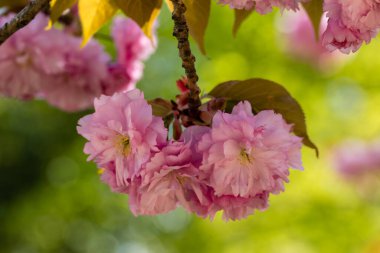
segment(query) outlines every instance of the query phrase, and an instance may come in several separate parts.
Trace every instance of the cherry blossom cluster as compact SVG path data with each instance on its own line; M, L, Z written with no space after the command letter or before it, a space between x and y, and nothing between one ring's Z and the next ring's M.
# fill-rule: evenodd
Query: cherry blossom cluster
M321 39L323 45L327 50L332 51L337 49L344 53L356 52L364 42L369 43L378 33L380 26L380 0L324 0L324 10L328 18L328 23L327 27L324 31ZM309 1L297 0L218 0L222 4L227 4L232 8L250 10L254 8L259 14L265 14L271 11L273 7L278 7L282 10L291 10L296 11L300 9L300 3Z
M129 206L134 215L155 215L168 212L179 206L204 218L208 217L213 218L218 211L223 211L224 220L234 220L244 218L256 211L267 209L269 195L279 193L284 190L284 183L288 182L289 168L302 170L301 153L302 139L292 134L292 126L286 123L282 116L270 110L260 112L254 115L250 103L245 100L236 105L231 113L217 111L212 120L211 126L190 126L185 129L178 140L169 139L162 118L152 115L152 108L145 99L142 92L136 89L127 92L117 93L112 96L102 96L94 101L95 112L79 120L78 132L88 141L85 145L84 152L89 155L88 160L93 160L101 170L101 178L113 191L129 195Z
M141 77L143 69L143 60L147 59L154 50L154 43L144 35L139 26L129 19L117 17L114 21L112 29L113 38L118 52L117 62L112 62L111 58L97 41L93 40L81 49L81 38L73 35L70 29L54 29L46 30L49 18L40 13L28 26L20 30L6 41L0 48L0 95L22 99L31 99L35 98L44 99L52 105L66 111L76 111L86 109L92 106L94 98L102 94L111 95L116 92L133 89L136 83ZM0 18L0 26L9 20L15 15L11 14Z

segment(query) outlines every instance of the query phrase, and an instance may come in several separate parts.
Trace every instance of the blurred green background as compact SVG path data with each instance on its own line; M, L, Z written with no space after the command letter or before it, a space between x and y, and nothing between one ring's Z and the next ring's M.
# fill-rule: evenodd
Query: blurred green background
M304 172L292 171L291 180L284 193L271 197L270 208L264 212L259 212L245 220L225 223L218 215L214 221L203 220L180 209L168 214L155 217L132 217L127 205L127 196L111 193L107 186L100 182L95 164L87 162L82 150L85 142L75 131L77 120L86 113L68 114L51 107L42 101L22 102L6 99L0 99L0 252L25 253L63 252L158 253L224 253L261 252L285 253L302 252L380 252L380 199L375 196L363 196L350 184L342 180L336 173L331 164L332 147L345 138L361 138L370 140L380 135L380 118L378 114L380 103L380 60L378 56L380 41L376 40L348 59L344 66L334 71L321 72L309 65L296 60L282 51L276 25L279 13L262 16L255 14L250 17L240 30L236 39L232 35L233 12L226 7L220 7L214 4L206 39L207 56L202 56L193 44L201 86L206 92L219 82L254 77L266 78L283 84L300 103L306 113L309 133L314 142L319 146L321 155L318 160L311 149L303 148ZM177 92L174 83L183 73L172 33L172 23L165 7L160 17L158 33L159 45L157 52L146 64L144 79L137 85L145 92L147 98L161 97L172 98Z

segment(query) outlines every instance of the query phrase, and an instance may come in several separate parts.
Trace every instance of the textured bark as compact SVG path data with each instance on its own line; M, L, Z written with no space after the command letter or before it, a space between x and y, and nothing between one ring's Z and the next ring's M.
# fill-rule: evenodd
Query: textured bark
M179 55L182 60L182 66L185 70L188 81L187 87L190 91L189 98L189 111L191 116L198 119L199 113L198 109L201 104L199 93L200 95L200 90L197 84L198 78L195 67L195 58L191 51L190 44L188 39L189 35L189 31L184 13L186 12L186 7L182 0L170 0L173 4L174 8L172 15L172 18L175 24L174 29L173 36L177 37L178 43Z
M25 26L31 22L40 11L43 11L49 8L49 6L50 0L32 0L9 22L4 24L0 29L0 45L5 41L13 34L17 31Z

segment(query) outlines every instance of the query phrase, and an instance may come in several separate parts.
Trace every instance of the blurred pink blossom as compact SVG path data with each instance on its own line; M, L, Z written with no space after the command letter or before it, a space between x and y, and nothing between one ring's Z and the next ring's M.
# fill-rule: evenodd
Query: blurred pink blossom
M349 140L345 141L335 148L333 155L333 160L335 168L341 177L347 182L365 199L378 201L380 194L379 186L380 184L380 140L378 139L370 142L366 142L362 140Z
M350 141L343 142L340 146L336 148L334 154L334 158L335 166L339 173L346 178L351 179L355 179L356 177L367 176L372 176L376 173L380 173L380 141L378 140L371 142L366 142L358 140L352 140Z
M133 20L121 17L115 17L113 23L112 34L118 54L117 59L117 63L125 68L127 78L130 80L129 82L134 85L137 81L141 79L143 72L144 66L142 62L148 59L151 54L155 51L156 43L156 39L155 37L151 40L145 35L141 29Z
M93 99L105 93L104 81L108 79L108 70L107 65L111 58L104 51L102 47L96 41L91 41L82 49L80 48L81 42L80 38L68 35L58 30L52 30L47 32L51 34L48 41L46 35L40 37L39 46L44 46L44 63L44 72L48 75L48 79L42 87L39 93L41 97L45 99L52 105L66 111L76 111L86 109L92 106Z
M4 43L0 47L0 93L5 96L18 98L21 99L32 99L46 82L49 82L48 75L40 64L41 60L40 59L44 57L44 46L39 45L39 38L44 36L48 38L52 37L51 32L44 32L44 28L46 25L44 16L38 15L32 23L31 25L19 30L16 34L12 36ZM14 15L12 14L4 17L0 17L0 26L1 26L12 19Z
M322 71L331 71L333 67L337 67L343 63L347 58L345 55L337 53L332 53L323 46L320 39L316 37L312 23L304 9L302 9L298 12L291 12L285 13L278 19L278 26L281 33L281 45L283 49L296 58L308 63ZM324 15L321 20L320 29L320 36L327 29L327 19Z
M110 57L99 43L94 40L90 41L85 47L81 49L81 38L73 35L65 30L60 30L53 28L48 31L44 30L48 23L48 17L41 14L27 26L16 33L0 47L0 69L3 73L0 77L0 91L2 95L24 99L38 98L45 99L51 104L65 111L76 111L86 109L92 106L94 98L104 95L111 95L116 92L131 90L142 76L143 66L142 61L147 59L154 50L152 43L142 32L138 25L128 18L116 18L113 30L114 40L119 53L117 63L112 63ZM4 23L13 16L9 16L0 18L0 23Z

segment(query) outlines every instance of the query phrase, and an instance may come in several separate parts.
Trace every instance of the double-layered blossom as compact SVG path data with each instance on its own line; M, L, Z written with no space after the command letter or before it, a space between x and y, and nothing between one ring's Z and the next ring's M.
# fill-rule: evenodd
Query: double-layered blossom
M166 144L167 131L161 118L152 115L152 109L145 99L142 92L136 89L125 93L117 93L112 96L102 96L94 101L95 111L93 114L83 117L79 122L78 132L89 141L85 145L84 152L89 155L89 160L94 160L100 168L104 169L104 175L103 179L110 185L113 190L122 192L126 190L134 178L139 176L142 168L159 149Z
M221 4L226 4L235 9L244 9L249 10L255 8L256 11L261 14L265 14L271 12L274 7L278 7L282 10L291 10L295 11L299 9L299 3L303 1L301 0L219 0L220 5Z
M326 30L322 36L322 43L325 48L330 51L335 51L333 50L339 49L343 53L347 54L351 52L356 52L361 46L365 41L368 45L372 38L376 36L376 30L371 30L361 31L353 27L349 27L344 24L341 20L333 18L328 19L328 25Z
M203 156L201 170L208 175L208 184L214 189L216 198L221 198L221 204L217 204L219 208L225 211L224 215L226 219L239 219L247 216L255 209L263 209L267 204L267 197L269 193L278 193L284 190L283 182L288 182L289 167L302 169L300 150L302 145L301 138L291 134L291 126L284 121L282 116L271 111L263 111L253 116L250 102L244 101L235 106L231 114L219 112L214 116L211 131L203 136L198 147ZM244 207L241 211L234 210L239 206ZM228 211L228 206L233 209Z
M137 203L130 205L135 212L135 214L154 215L168 212L175 209L179 203L188 210L192 210L193 202L191 198L196 198L197 202L206 205L209 201L203 192L207 187L199 178L199 169L192 164L192 152L188 144L181 141L172 141L158 153L147 163L142 176L142 183L140 189Z
M329 19L327 28L322 38L323 44L331 51L338 49L345 53L356 52L364 42L369 43L371 39L376 36L378 28L380 28L380 1L376 0L364 0L360 1L354 0L326 0L324 3L324 9L327 13Z

